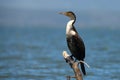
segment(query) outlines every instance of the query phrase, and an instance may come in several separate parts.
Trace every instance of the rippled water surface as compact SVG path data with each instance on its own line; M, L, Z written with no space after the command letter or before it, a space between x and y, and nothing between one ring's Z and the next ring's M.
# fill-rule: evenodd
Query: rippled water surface
M4 27L0 27L0 80L66 80L65 76L70 75L74 75L72 70L62 57L62 51L65 50L69 51L66 44L65 33L65 28L60 28L36 27L31 27L27 28L21 27L23 28L10 27L12 28ZM120 29L106 28L77 28L85 43L86 47L86 56L85 61L90 65L90 69L86 67L87 76L84 76L84 80L120 80Z

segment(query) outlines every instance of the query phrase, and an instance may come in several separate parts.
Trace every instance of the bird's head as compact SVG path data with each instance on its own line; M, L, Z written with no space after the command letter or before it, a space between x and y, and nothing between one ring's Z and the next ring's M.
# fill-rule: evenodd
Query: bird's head
M68 12L62 12L58 13L66 16L68 16L71 20L75 20L76 18L75 14L71 11L66 11Z

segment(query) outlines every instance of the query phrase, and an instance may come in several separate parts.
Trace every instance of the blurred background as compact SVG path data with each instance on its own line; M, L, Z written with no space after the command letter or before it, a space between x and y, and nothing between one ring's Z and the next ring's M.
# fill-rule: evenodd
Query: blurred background
M65 35L66 24L69 19L67 17L57 14L60 12L67 11L71 11L75 12L77 19L75 26L80 35L83 39L86 47L86 56L85 61L92 67L86 69L87 74L84 78L84 80L119 80L120 78L119 73L120 75L120 57L119 59L120 53L120 42L119 44L120 39L119 34L120 36L120 9L119 0L75 0L49 0L51 1L45 0L0 0L0 79L3 80L61 80L66 79L66 75L74 75L72 70L65 61L62 56L62 51L65 50L70 53L67 47Z
M20 0L22 1L16 0L0 0L0 25L3 26L18 26L23 27L36 26L40 27L40 25L44 25L50 27L59 27L63 26L63 22L64 24L66 19L67 21L67 19L57 14L62 11L72 11L76 13L78 21L77 19L77 21L78 25L90 27L90 26L94 27L93 26L97 27L100 26L119 27L120 25L120 4L119 6L120 1L118 0L100 0L102 1L96 0L90 0L92 1L86 0L73 1L69 1L59 0L61 1L55 0L50 1L46 0ZM58 26L59 25L61 26Z

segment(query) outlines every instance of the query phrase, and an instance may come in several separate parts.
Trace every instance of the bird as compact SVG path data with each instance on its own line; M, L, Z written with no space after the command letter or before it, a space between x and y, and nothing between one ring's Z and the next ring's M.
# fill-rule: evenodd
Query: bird
M75 60L76 62L76 60L83 61L84 61L85 55L85 47L84 43L82 39L79 35L75 27L74 28L74 24L76 21L76 17L75 13L72 12L72 11L69 11L65 12L60 12L59 14L65 15L66 16L70 18L70 19L67 24L66 27L66 37L67 45L72 55L71 56L72 59L74 56ZM85 76L86 74L84 63L80 63L82 72Z

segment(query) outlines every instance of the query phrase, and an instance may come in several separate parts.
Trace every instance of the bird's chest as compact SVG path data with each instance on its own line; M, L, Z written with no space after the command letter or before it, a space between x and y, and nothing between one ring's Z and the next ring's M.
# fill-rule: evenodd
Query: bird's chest
M66 32L66 37L68 38L72 38L75 34L76 36L76 32L72 30L70 30ZM71 40L72 42L72 39Z
M67 42L70 48L71 47L72 47L76 45L75 43L76 43L74 35L75 37L76 33L75 31L71 29L72 30L66 31L66 34Z
M75 31L73 29L73 25L72 25L74 21L75 20L71 20L67 23L66 30L66 35L69 36L75 35Z
M76 40L75 42L74 38L71 37L73 36L67 38L67 43L69 48L74 51L75 49L73 48L77 47Z

